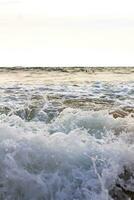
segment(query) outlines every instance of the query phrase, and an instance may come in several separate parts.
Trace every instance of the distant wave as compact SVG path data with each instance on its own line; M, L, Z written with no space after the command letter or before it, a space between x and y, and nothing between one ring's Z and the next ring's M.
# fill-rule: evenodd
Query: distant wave
M34 70L45 71L53 71L66 72L70 73L69 72L73 73L71 72L85 72L89 73L102 72L106 72L123 73L133 73L134 71L134 67L118 67L120 66L116 67L117 66L113 67L104 67L106 66L102 67L94 67L96 66L92 67L78 67L80 66L76 67L29 67L17 66L15 67L0 67L0 71L19 71L17 70L22 71L20 70L27 71L33 70L36 71Z

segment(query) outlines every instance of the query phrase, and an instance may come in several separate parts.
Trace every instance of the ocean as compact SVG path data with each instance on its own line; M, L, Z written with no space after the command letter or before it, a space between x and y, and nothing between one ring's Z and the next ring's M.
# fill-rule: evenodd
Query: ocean
M70 68L0 68L0 200L134 200L134 68L115 68L82 68L78 67Z

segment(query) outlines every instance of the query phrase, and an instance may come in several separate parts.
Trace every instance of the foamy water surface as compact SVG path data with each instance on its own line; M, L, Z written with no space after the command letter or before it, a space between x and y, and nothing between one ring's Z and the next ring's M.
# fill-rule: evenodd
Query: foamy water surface
M79 83L72 82L62 83L49 83L29 84L22 81L18 82L14 81L0 84L0 200L113 200L111 199L120 200L134 199L134 118L129 115L124 118L119 118L115 119L108 113L112 110L121 109L125 107L134 107L134 80L121 81L117 82L97 80Z

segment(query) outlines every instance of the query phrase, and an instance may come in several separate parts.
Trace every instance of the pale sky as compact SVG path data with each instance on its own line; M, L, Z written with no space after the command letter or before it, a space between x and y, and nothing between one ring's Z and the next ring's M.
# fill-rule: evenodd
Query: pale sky
M0 66L66 66L64 65L71 66L75 65L90 66L118 65L119 66L124 65L134 66L134 0L0 0Z

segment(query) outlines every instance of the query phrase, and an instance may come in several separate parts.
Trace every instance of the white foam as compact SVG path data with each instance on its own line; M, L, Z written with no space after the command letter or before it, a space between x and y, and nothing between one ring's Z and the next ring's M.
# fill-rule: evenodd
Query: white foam
M134 131L130 118L124 119L114 119L105 111L103 112L83 111L71 109L66 109L50 124L45 124L44 122L36 121L27 122L13 115L1 122L0 131L0 195L2 199L37 200L43 199L48 200L70 200L74 199L81 200L87 200L91 199L96 200L107 200L111 198L108 193L109 190L114 187L115 183L118 178L119 174L123 172L123 167L127 165L133 173L134 165L134 146L133 142L130 142L129 138L133 138L133 131ZM133 190L133 178L128 184L129 189Z

